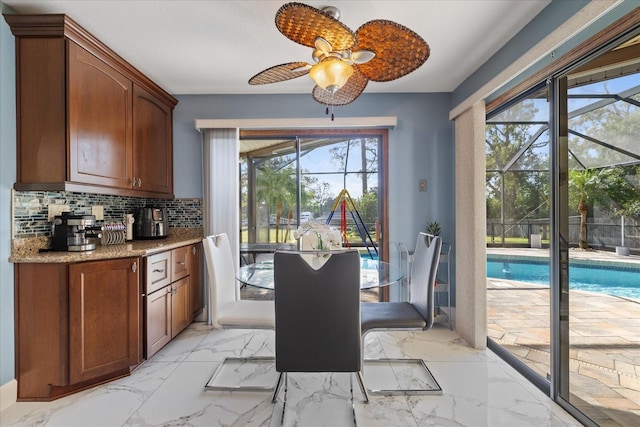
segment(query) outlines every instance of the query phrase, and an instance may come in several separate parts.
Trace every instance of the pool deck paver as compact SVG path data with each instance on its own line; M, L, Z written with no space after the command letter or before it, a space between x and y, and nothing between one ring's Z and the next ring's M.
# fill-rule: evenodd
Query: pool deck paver
M571 402L602 426L640 426L640 301L584 291L572 290L569 298L570 358L570 386L577 394L572 395ZM550 318L549 289L535 284L487 278L488 335L544 377L550 372ZM570 250L570 257L640 265L640 256L635 255L622 257L610 252ZM512 255L549 257L547 249L506 249L488 248L487 253L507 253Z

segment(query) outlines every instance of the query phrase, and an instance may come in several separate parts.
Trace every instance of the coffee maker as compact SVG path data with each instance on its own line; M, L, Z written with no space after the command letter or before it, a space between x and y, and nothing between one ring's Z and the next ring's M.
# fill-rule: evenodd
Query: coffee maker
M101 227L94 226L96 221L94 215L83 215L64 212L60 215L54 217L53 226L53 242L52 249L55 251L68 251L72 252L89 251L96 249L96 244L89 241L90 236L100 238Z

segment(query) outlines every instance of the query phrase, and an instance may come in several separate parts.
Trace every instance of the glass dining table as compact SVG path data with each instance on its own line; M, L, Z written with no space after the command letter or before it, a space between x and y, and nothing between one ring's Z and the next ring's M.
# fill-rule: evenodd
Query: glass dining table
M386 262L368 258L361 258L360 288L363 290L387 286L399 282L404 276L404 272L398 264ZM240 267L237 272L236 277L243 285L247 285L265 289L274 289L274 279L273 260L269 259Z

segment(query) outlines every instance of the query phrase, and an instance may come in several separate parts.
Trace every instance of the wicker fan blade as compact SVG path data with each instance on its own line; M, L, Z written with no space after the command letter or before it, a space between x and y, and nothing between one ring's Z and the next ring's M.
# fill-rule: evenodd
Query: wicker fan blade
M289 39L302 45L313 48L315 47L315 41L317 37L321 37L330 43L334 50L345 50L351 48L357 41L355 33L346 26L336 19L313 7L300 3L293 2L283 5L276 14L275 21L278 30Z
M420 67L428 58L430 54L430 48L423 38L411 30L397 23L387 20L373 20L362 25L356 32L358 43L355 49L365 49L375 52L375 57L367 63L357 65L363 73L370 81L382 82L394 80L410 73Z
M337 106L346 105L354 101L364 90L369 80L358 70L358 66L354 66L354 72L347 82L343 87L333 94L316 85L312 91L312 95L315 100L321 104Z
M308 74L310 68L306 62L292 62L274 66L260 72L251 78L248 83L252 85L270 84L288 80Z

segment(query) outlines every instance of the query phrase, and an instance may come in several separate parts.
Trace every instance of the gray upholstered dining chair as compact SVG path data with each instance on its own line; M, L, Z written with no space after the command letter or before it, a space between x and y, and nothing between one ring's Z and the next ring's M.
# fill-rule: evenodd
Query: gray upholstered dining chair
M209 287L210 322L215 328L275 329L275 319L274 302L266 300L241 300L240 295L240 287L235 275L235 268L228 236L224 233L205 237L203 243ZM274 386L254 386L218 385L217 380L227 365L252 362L257 363L273 363L273 357L226 357L213 374L205 387L206 390L236 390L251 391L271 390Z
M363 339L363 347L366 334L373 331L394 331L427 330L431 328L434 322L434 290L442 242L440 237L421 232L418 236L410 272L409 301L401 302L363 303L361 307L361 323ZM382 389L369 391L387 394L410 392L414 394L441 394L442 390L422 359L367 359L367 361L402 363L414 363L421 367L432 385L419 390L409 389Z
M360 325L360 258L357 250L340 250L328 252L300 251L277 251L274 256L276 371L280 373L272 399L275 403L284 378L284 402L286 406L287 384L287 372L344 372L355 373L366 403L369 399L362 375L362 345Z

